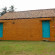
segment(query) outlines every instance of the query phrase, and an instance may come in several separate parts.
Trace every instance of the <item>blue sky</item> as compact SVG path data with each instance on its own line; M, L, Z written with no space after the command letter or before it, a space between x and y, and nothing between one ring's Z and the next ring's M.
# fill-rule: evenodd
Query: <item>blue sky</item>
M55 0L0 0L0 12L2 9L1 8L5 7L5 6L9 8L11 5L15 5L13 6L17 9L14 10L19 11L23 11L30 10L43 9L55 8Z

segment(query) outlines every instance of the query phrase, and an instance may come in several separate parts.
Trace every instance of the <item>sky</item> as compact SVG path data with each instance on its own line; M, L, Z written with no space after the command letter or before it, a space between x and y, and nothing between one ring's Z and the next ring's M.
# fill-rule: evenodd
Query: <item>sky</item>
M6 6L9 10L9 8L12 4L15 8L15 11L23 11L32 10L45 9L55 8L55 0L0 0L0 11L2 11L2 7L3 8Z

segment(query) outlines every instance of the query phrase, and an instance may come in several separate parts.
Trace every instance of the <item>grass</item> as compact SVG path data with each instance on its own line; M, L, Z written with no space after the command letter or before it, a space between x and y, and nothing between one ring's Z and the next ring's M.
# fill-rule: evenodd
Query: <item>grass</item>
M51 42L37 41L0 41L0 55L55 55L55 42Z

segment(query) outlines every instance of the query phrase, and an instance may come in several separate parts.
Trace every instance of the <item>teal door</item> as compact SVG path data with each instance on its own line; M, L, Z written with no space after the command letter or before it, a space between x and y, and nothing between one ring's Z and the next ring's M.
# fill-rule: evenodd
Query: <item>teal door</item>
M42 21L42 32L43 38L50 38L50 21Z
M3 37L3 23L0 23L0 37Z

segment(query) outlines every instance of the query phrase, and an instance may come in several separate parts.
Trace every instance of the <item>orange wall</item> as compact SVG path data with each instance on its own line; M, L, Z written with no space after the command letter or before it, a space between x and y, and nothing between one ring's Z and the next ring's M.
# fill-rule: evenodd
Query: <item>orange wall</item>
M0 22L3 22L3 38L0 38L2 40L37 40L37 41L45 39L42 37L42 19L41 18L37 18L35 19L24 19L10 20L0 20ZM53 21L50 17L50 34L51 37L50 38L46 38L51 41L55 41L55 36L54 38L55 32L54 34L54 29L53 24L54 26ZM47 20L49 19L49 18L46 18L48 19L44 19ZM15 22L15 24L12 23Z

